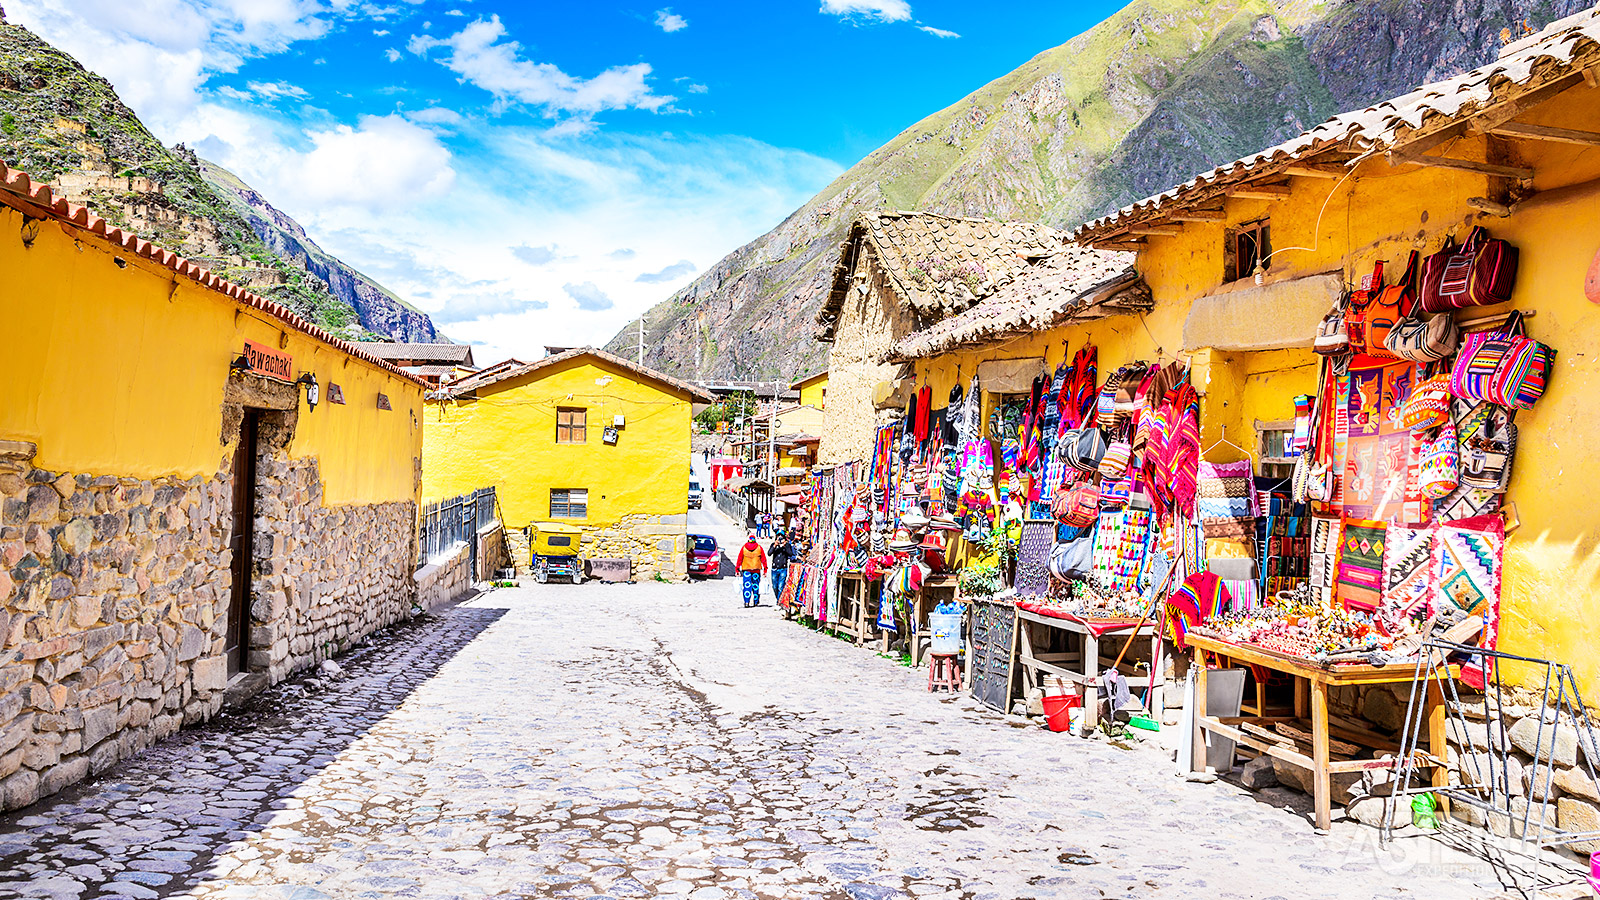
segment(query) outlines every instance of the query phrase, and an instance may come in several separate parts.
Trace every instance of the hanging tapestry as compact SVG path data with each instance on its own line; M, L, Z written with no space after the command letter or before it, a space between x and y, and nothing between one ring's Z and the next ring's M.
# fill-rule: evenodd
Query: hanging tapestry
M1018 597L1035 597L1048 595L1050 584L1048 568L1056 530L1055 522L1045 521L1028 521L1023 524L1016 560L1015 592Z
M1339 546L1339 519L1316 517L1312 521L1309 562L1309 579L1312 586L1324 601L1329 598L1335 581Z
M1408 620L1422 621L1430 615L1433 587L1432 530L1391 526L1387 529L1383 557L1384 589L1378 611L1379 620L1391 629Z
M1187 649L1186 637L1189 630L1231 605L1231 596L1221 578L1210 572L1200 572L1186 578L1181 587L1169 597L1166 603L1166 618L1169 635L1179 650Z
M1349 371L1350 387L1347 409L1348 420L1343 487L1343 513L1347 518L1418 525L1427 523L1431 517L1431 503L1423 496L1418 476L1420 448L1400 419L1400 406L1409 395L1415 378L1415 365L1405 362Z
M1295 422L1292 440L1287 455L1292 456L1298 456L1308 449L1310 443L1312 406L1314 398L1310 395L1301 395L1294 398L1295 414Z
M1202 520L1217 519L1244 519L1259 516L1259 506L1253 483L1252 464L1248 459L1236 463L1216 464L1202 461L1198 464L1197 497L1198 511Z
M1337 597L1347 608L1370 612L1374 610L1381 598L1387 523L1381 521L1346 519L1343 524L1337 584Z
M1485 622L1477 645L1493 650L1497 643L1504 544L1504 524L1500 516L1487 516L1436 526L1432 548L1437 610L1441 616L1453 611L1469 616L1481 616ZM1488 674L1484 669L1479 658L1463 666L1463 681L1476 688L1482 689Z

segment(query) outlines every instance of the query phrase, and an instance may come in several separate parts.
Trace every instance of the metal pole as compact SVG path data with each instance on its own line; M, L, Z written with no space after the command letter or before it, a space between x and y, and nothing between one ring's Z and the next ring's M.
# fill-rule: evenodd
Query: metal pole
M778 402L779 383L775 381L773 400L769 416L768 429L769 434L768 451L768 481L773 490L774 500L776 495L776 475L775 436L777 421L776 421Z
M639 321L637 348L637 363L642 366L643 362L644 343L643 341L645 324L645 320L642 315Z

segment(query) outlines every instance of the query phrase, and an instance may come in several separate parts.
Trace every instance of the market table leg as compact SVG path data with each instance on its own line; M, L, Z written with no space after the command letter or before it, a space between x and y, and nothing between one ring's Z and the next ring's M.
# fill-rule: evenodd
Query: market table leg
M1092 634L1085 632L1083 636L1083 673L1087 682L1084 688L1082 729L1084 736L1092 733L1098 723L1098 683L1099 643L1097 638Z
M1322 682L1312 681L1310 687L1313 750L1314 764L1313 768L1315 827L1326 832L1331 826L1331 780L1328 768L1329 761L1327 687Z
M1207 671L1202 651L1195 649L1192 664L1195 671L1195 692L1193 700L1193 727L1191 765L1191 772L1205 772L1207 768L1207 759L1205 731L1201 726L1201 721L1207 714Z
M1425 712L1428 724L1430 753L1439 760L1448 760L1448 749L1446 729L1446 708L1442 687L1438 680L1430 680L1426 686ZM1432 768L1431 784L1437 788L1446 788L1449 784L1448 767L1436 766ZM1449 815L1449 804L1443 792L1434 794L1440 816Z
M1158 628L1151 633L1151 675L1146 700L1147 711L1160 724L1164 719L1165 685L1165 662L1162 651L1163 645L1161 633Z

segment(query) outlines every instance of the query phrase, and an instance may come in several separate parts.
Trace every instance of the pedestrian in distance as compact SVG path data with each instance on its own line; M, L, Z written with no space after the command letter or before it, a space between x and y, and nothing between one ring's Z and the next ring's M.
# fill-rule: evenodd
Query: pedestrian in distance
M736 560L736 569L741 573L743 604L745 608L760 605L759 601L762 576L766 574L768 566L767 555L757 540L757 533L753 530L749 532L747 542L740 548Z
M771 582L775 604L780 602L786 584L787 570L794 555L794 547L785 531L779 529L770 547L769 554L771 566Z

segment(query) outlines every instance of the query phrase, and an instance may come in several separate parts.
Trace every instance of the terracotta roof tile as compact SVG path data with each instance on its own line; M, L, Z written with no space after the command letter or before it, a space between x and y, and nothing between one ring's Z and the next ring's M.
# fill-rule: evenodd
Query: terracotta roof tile
M546 367L586 355L601 359L612 365L625 369L689 395L692 400L704 403L715 403L716 396L696 385L659 371L643 366L599 348L581 347L532 362L512 365L497 364L426 395L429 400L454 400L506 380L535 372Z
M1167 209L1209 201L1225 186L1270 175L1317 154L1341 149L1366 155L1390 149L1426 133L1432 134L1520 95L1600 67L1600 10L1598 6L1557 21L1539 32L1507 45L1498 60L1460 75L1418 87L1408 93L1363 109L1340 114L1288 141L1197 176L1186 183L1127 206L1110 215L1083 224L1071 236L1082 244L1097 241L1139 223L1159 217Z
M108 227L106 220L89 212L85 208L54 197L48 184L36 183L24 172L0 161L0 203L13 206L28 215L52 219L102 238L154 263L177 272L236 300L241 305L258 310L283 322L296 330L352 356L363 360L419 386L427 387L422 380L340 338L334 336L285 307L261 297L222 279L184 258L116 227Z

